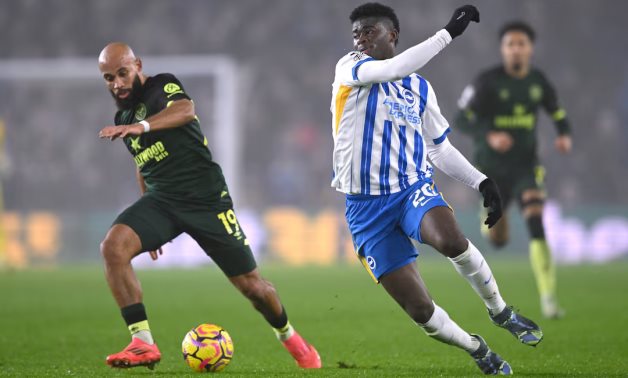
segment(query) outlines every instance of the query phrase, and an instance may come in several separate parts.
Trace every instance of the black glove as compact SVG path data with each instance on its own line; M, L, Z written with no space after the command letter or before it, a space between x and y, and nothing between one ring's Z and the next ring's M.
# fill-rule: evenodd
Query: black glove
M457 8L454 12L451 19L448 24L444 27L449 33L452 39L462 34L467 27L470 21L473 21L479 23L480 19L478 10L475 6L471 5L464 5L464 6Z
M493 227L502 216L502 202L499 190L495 182L492 179L488 178L481 182L479 186L479 190L484 198L483 206L489 208L487 220L483 223L489 226L489 228Z

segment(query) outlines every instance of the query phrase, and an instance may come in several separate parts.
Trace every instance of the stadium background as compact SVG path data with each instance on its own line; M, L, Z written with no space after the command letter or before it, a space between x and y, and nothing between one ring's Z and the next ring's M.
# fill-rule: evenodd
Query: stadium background
M97 130L111 122L115 109L97 71L96 58L101 48L110 40L128 41L139 57L208 55L224 57L233 63L238 132L234 151L225 150L220 128L229 124L220 117L231 117L211 105L224 91L212 76L181 78L195 101L211 148L220 164L231 155L226 174L235 196L237 210L261 260L324 264L354 260L343 217L343 197L329 188L332 145L329 106L333 68L337 59L351 48L348 14L358 2L314 1L176 1L106 1L5 1L0 2L2 37L2 99L0 107L3 128L2 183L4 194L4 242L1 254L5 265L18 267L98 262L98 244L116 213L139 197L133 163L121 143L107 143L96 138ZM549 198L548 233L560 262L604 261L628 255L628 177L626 171L628 132L628 69L625 50L618 46L626 27L621 18L628 10L628 3L621 1L529 1L515 2L477 1L483 19L420 72L433 83L443 112L451 121L456 111L456 101L464 86L481 70L499 61L497 31L503 22L521 17L538 31L535 63L547 73L567 110L574 129L574 154L562 157L553 149L554 127L544 114L539 124L540 155L548 173ZM461 1L390 1L401 18L400 50L428 37L448 20L451 12ZM438 174L439 186L458 213L466 233L479 242L477 193ZM76 78L47 71L49 65L80 58L93 63L92 72ZM525 251L527 235L515 210L512 251ZM471 154L470 140L455 131L450 138L464 153ZM177 75L186 67L187 59L166 68ZM189 250L190 242L168 246L173 250ZM144 59L145 71L154 74L151 60ZM24 62L37 63L36 73Z
M115 108L97 69L97 55L107 42L119 40L129 43L143 60L147 74L166 70L178 75L193 98L212 152L224 168L236 202L236 211L261 262L264 275L277 286L294 324L320 350L325 369L309 376L412 376L467 375L477 370L467 355L426 338L379 286L375 287L354 258L343 215L343 196L329 188L332 146L329 107L333 69L337 59L352 47L348 14L360 1L310 0L185 0L104 0L0 0L0 177L3 203L0 232L0 376L145 376L145 369L112 373L102 361L129 338L103 277L98 245L116 214L139 196L132 159L122 144L98 140L97 131L112 121ZM627 325L628 187L628 70L625 40L628 1L531 0L519 1L476 0L483 18L420 71L434 84L444 116L453 120L459 93L479 71L499 61L497 31L504 22L517 18L527 20L538 32L535 60L555 85L574 128L574 152L564 157L553 150L554 128L544 114L539 123L540 154L548 172L549 202L546 215L549 239L559 261L559 292L568 317L557 322L540 319L537 295L527 257L527 233L517 211L512 209L512 244L497 253L482 240L478 227L478 195L438 173L439 186L453 206L465 232L487 255L505 298L541 324L547 337L538 349L524 347L486 320L482 304L446 260L424 247L419 266L434 298L465 328L483 335L517 372L543 376L626 376L628 343ZM201 322L214 322L228 329L236 344L236 356L226 375L292 376L299 373L265 324L215 267L199 266L209 260L186 238L170 243L157 263L141 257L135 264L144 268L179 266L186 269L139 270L152 327L164 356L157 374L182 376L189 372L180 359L180 340L188 329ZM419 1L385 1L396 9L401 22L401 50L426 38L446 23L455 7L467 1L423 0ZM471 151L470 140L454 130L450 138L467 156Z

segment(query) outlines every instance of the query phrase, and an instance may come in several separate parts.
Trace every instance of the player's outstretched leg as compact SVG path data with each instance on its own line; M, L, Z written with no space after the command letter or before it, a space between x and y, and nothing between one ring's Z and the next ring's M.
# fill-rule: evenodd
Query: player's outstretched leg
M500 374L509 375L512 371L509 364L498 355L490 350L485 342L481 337L467 333L452 320L445 311L433 302L421 277L414 263L410 263L381 277L381 282L386 290L406 312L425 332L429 336L441 342L455 346L464 350L471 355L480 369L486 374Z
M116 224L109 231L101 245L101 250L105 263L105 272L108 284L116 301L120 307L122 315L132 336L131 342L123 351L107 356L106 363L111 366L118 368L126 368L140 366L147 366L150 370L160 361L161 355L159 350L152 337L149 326L145 309L142 303L142 293L139 281L135 275L130 260L141 250L141 243L138 236L130 227L120 224Z
M261 277L257 268L250 272L229 278L232 283L248 298L256 309L263 315L266 320L272 327L278 339L293 357L300 368L319 368L322 366L320 357L316 349L304 339L293 327L288 320L286 312L273 285Z
M496 281L488 264L478 249L461 233L450 209L443 207L437 207L430 210L425 216L421 224L421 236L424 242L430 245L449 258L458 273L465 278L484 302L494 323L508 330L524 344L534 346L541 341L543 334L539 327L532 321L516 313L509 308L501 296Z
M525 191L522 195L521 205L523 214L526 221L531 240L529 246L529 252L531 265L536 281L539 294L542 313L545 318L556 319L563 317L565 313L558 303L556 289L556 273L551 251L546 240L543 222L542 220L544 196L541 191L534 189L530 189Z

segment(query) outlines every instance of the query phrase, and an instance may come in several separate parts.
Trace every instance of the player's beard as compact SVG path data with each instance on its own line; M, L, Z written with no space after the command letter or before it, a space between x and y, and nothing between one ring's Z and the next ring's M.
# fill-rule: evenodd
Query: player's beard
M134 107L139 101L141 97L143 90L139 75L136 75L133 81L130 93L126 98L120 98L115 95L113 91L110 92L116 103L118 109L123 110L130 109Z
M517 72L521 72L523 69L523 63L518 61L514 61L516 62L513 62L512 67L513 71Z

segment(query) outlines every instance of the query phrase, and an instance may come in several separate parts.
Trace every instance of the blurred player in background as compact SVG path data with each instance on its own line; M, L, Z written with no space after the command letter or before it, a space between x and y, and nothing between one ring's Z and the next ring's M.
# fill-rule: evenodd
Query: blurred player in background
M8 168L8 160L5 151L4 143L5 139L5 125L4 120L0 119L0 269L7 267L8 263L7 254L7 245L4 221L4 204L3 187L4 177Z
M111 43L102 50L98 63L105 82L119 109L115 116L115 126L107 126L99 132L100 138L123 139L137 166L137 177L142 194L141 198L117 217L101 245L107 281L132 336L132 342L121 352L108 356L106 362L113 367L154 366L160 359L161 355L152 337L142 299L142 289L131 264L132 258L144 251L150 251L152 259L157 259L162 245L184 232L193 237L228 277L232 283L253 305L273 328L278 338L294 358L299 366L305 368L318 368L322 365L317 351L300 336L289 323L287 315L274 287L260 276L247 239L233 211L233 204L220 167L212 158L195 112L193 103L176 77L170 74L148 76L143 73L141 61L125 43Z
M439 108L434 90L428 81L414 73L466 29L470 21L480 22L477 8L468 5L457 9L448 24L429 39L395 56L400 28L398 19L392 8L376 3L368 3L354 9L351 16L354 50L340 59L336 66L331 108L333 118L332 127L334 142L332 187L346 194L346 217L358 256L369 273L429 336L467 351L485 374L511 374L510 365L490 349L480 336L467 333L455 323L443 309L434 303L414 263L418 253L409 238L431 245L450 260L460 275L466 279L483 301L493 322L506 329L526 345L537 345L544 335L536 324L513 311L501 297L495 278L481 253L461 232L451 210L437 189L431 177L433 170L427 159L448 175L481 192L490 211L486 222L490 228L501 217L501 202L498 189L494 182L472 166L448 140L449 127Z
M556 293L556 277L550 249L546 241L542 218L545 195L543 182L545 173L537 158L536 124L539 107L543 107L554 121L558 134L555 143L556 150L564 154L570 152L572 145L569 125L565 111L559 104L555 90L541 71L531 65L535 33L530 26L522 22L513 22L503 26L500 32L502 64L480 74L463 92L459 101L460 111L455 124L460 130L473 136L475 144L475 162L480 169L495 180L502 193L504 209L513 199L517 201L527 224L530 237L529 254L539 293L543 316L550 318L560 318L564 313L558 304ZM502 217L495 227L487 231L490 241L497 247L503 247L509 240L509 231L507 217Z

